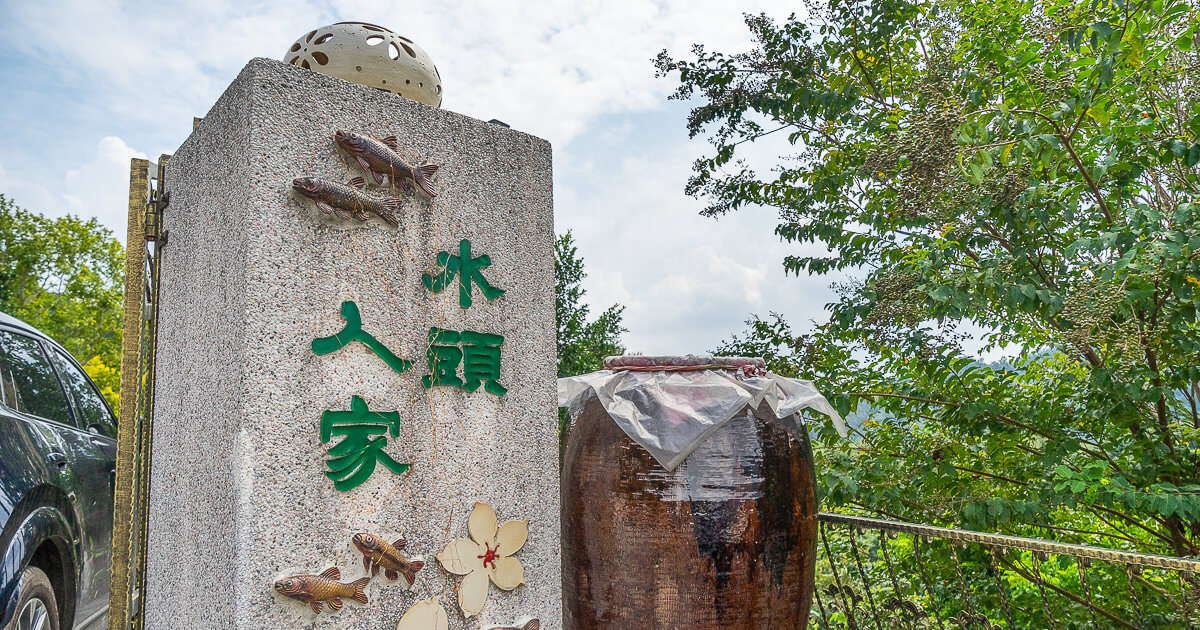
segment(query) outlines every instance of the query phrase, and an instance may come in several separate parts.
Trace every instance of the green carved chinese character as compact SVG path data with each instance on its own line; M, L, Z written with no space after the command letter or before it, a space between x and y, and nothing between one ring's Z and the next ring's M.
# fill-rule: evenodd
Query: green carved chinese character
M507 394L507 389L498 382L500 375L500 352L504 339L501 335L465 331L461 333L434 327L430 329L429 338L428 362L430 374L422 377L422 384L427 389L437 386L454 386L473 393L483 384L485 391L497 395ZM460 362L463 366L464 378L460 379L456 373Z
M472 283L478 286L485 298L489 300L497 298L504 294L504 290L493 287L483 276L482 269L489 267L491 263L490 256L484 255L472 258L470 241L464 239L460 241L458 255L452 255L447 251L438 252L436 259L438 266L443 267L443 271L434 276L423 274L422 281L427 288L435 292L440 292L449 286L457 275L459 290L459 301L461 309L472 306Z
M356 304L351 301L344 301L341 306L341 315L346 320L346 324L342 331L331 336L314 339L311 344L313 352L318 355L328 354L342 348L351 342L356 340L362 343L383 360L396 372L403 373L412 367L412 362L398 357L371 335L362 330L362 323L360 313Z
M456 346L460 341L460 334L455 331L445 330L435 327L430 329L428 337L430 346L427 352L428 360L429 374L422 377L422 383L425 389L429 389L434 386L447 386L462 387L463 383L456 374L457 368L463 357L463 352Z
M464 382L462 388L466 391L475 392L483 381L485 391L497 395L502 395L507 392L506 388L498 383L500 376L500 347L505 339L501 335L463 331L461 334L464 371Z
M339 443L327 449L327 453L330 457L326 462L328 469L325 474L339 491L347 491L356 487L370 477L378 461L398 476L410 468L410 464L397 462L381 449L387 444L387 435L398 438L400 420L398 412L371 412L361 396L352 396L351 411L324 411L321 417L320 438L322 443L328 443L334 436L345 436Z

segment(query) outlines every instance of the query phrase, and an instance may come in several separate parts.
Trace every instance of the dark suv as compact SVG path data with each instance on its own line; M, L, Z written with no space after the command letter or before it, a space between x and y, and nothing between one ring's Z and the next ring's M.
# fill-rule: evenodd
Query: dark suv
M7 630L51 630L106 627L110 584L115 458L115 417L79 364L60 345L25 323L0 312L0 542L0 628Z

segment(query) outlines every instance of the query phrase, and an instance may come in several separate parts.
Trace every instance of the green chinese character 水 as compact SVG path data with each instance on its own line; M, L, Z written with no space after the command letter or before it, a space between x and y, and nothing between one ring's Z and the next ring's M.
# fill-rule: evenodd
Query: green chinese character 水
M427 288L435 292L439 292L447 288L457 277L458 281L460 308L469 308L472 304L472 284L477 285L485 298L491 300L499 297L506 292L491 285L483 275L481 271L491 265L490 257L486 254L473 258L471 254L471 243L466 238L459 243L459 252L456 256L446 251L439 252L436 257L437 265L444 269L436 275L423 274L422 281Z
M314 339L311 344L313 352L318 355L328 354L344 347L352 341L358 341L362 343L383 360L396 372L403 373L412 367L412 362L401 358L393 353L371 335L363 330L361 316L357 305L352 301L343 301L341 308L341 314L347 323L341 331L331 336Z
M326 476L333 481L336 489L340 491L348 491L363 483L373 472L377 463L381 463L395 474L400 475L410 468L410 464L398 462L381 449L387 445L387 436L398 437L400 420L398 411L386 412L371 412L361 396L353 396L350 411L326 411L322 413L320 427L320 439L323 444L329 442L333 437L342 436L342 440L327 450L328 455Z

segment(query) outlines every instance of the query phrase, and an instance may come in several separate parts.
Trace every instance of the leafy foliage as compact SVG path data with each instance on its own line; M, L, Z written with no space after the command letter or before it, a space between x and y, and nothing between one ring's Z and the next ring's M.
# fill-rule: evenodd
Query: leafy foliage
M580 286L586 274L583 261L578 255L570 231L555 238L556 319L557 325L558 377L572 376L602 369L605 356L624 354L624 348L620 343L620 334L626 330L621 323L624 306L612 305L593 321L588 321L590 307L582 301L586 291ZM559 423L560 443L564 444L570 418L565 409L559 409Z
M708 201L706 213L717 216L753 204L779 209L778 236L799 244L824 242L828 255L786 258L783 265L793 273L853 272L858 279L843 285L829 323L795 336L781 317L750 320L751 329L719 351L767 354L821 381L842 413L868 408L849 444L826 429L820 454L825 502L899 518L1181 555L1200 555L1200 330L1196 312L1200 273L1200 62L1196 0L1098 1L833 0L779 24L764 16L746 16L758 46L748 53L727 55L696 46L689 61L658 56L659 71L680 77L677 98L700 100L687 121L691 134L710 137L715 153L697 161L687 191ZM792 150L764 173L739 157L739 146L782 130ZM1020 348L1012 364L989 365L962 349L963 330L986 330L984 350Z
M70 215L53 219L22 209L0 193L0 310L31 324L57 341L72 353L93 379L115 412L117 408L122 324L124 253L122 246L96 219L83 220Z
M558 377L577 375L602 369L605 356L622 354L624 349L619 340L621 333L626 331L621 322L624 306L612 305L594 320L589 322L589 306L582 301L586 292L580 284L586 276L583 260L578 256L571 232L557 236L555 244L556 315L557 327Z

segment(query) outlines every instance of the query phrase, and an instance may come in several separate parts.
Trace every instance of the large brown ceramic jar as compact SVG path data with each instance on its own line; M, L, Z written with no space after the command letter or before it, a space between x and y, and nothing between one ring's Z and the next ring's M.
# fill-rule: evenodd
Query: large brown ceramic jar
M622 431L593 394L575 420L565 447L561 487L564 619L566 630L745 630L758 629L799 630L806 627L812 594L816 549L817 506L810 444L802 430L793 436L764 404L733 417L670 472Z

